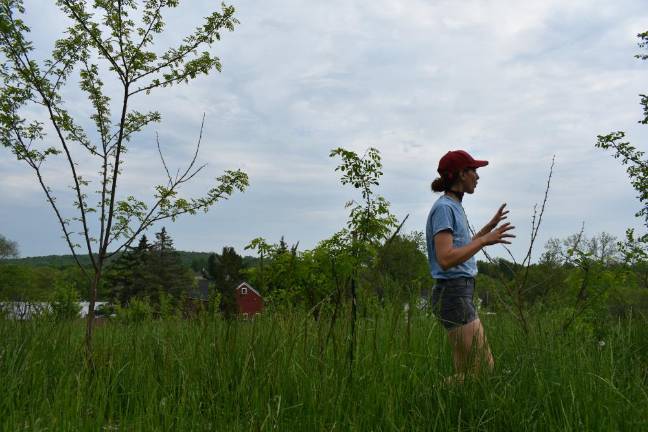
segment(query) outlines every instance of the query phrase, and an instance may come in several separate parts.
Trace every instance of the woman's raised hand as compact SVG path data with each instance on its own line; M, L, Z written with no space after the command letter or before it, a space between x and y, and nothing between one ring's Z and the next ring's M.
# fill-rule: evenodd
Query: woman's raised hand
M487 224L486 226L489 231L494 229L502 220L506 219L509 212L508 210L504 210L507 204L503 203L499 208L493 217Z
M506 223L493 229L489 232L481 237L484 246L488 245L492 245L500 243L505 244L510 244L512 243L506 239L511 238L515 238L516 236L509 232L515 228L510 223ZM503 206L499 208L502 210Z

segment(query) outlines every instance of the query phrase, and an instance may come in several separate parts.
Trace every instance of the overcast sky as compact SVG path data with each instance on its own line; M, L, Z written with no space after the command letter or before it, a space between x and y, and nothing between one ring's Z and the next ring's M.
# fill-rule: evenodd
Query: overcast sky
M134 106L161 111L163 122L143 131L131 144L121 184L121 196L151 197L153 185L165 181L155 146L156 131L172 167L181 168L191 156L204 112L207 118L199 161L209 164L186 191L194 195L206 190L223 170L241 168L250 176L250 187L208 212L164 224L180 250L217 251L229 244L240 252L251 239L261 236L274 243L284 234L287 242L308 250L344 226L347 214L344 204L356 194L340 184L335 160L328 158L331 149L340 146L360 152L371 146L380 149L385 171L379 190L400 220L410 214L403 231L424 230L427 213L436 197L428 187L435 176L438 159L448 150L463 149L492 163L479 171L481 178L476 194L465 197L464 206L473 225L482 226L502 202L508 203L518 236L511 250L520 259L527 248L534 203L541 203L553 154L557 160L536 257L549 237L564 237L578 231L584 221L587 235L605 231L622 238L625 228L642 226L633 215L640 207L623 168L609 153L593 148L598 134L624 129L635 146L646 151L647 128L636 123L641 117L638 94L647 92L648 63L633 58L638 52L636 33L648 30L648 9L642 0L595 1L464 1L234 0L240 25L212 47L223 63L223 71L173 89L140 96ZM22 256L69 253L48 205L30 170L2 147L0 151L0 233L17 242ZM53 6L26 0L27 18L39 54L47 51L66 25ZM182 40L216 2L191 0L169 15L169 27L160 47ZM63 203L70 182L62 166L54 162L46 172ZM90 112L86 100L73 86L65 93L71 111L80 115ZM90 174L97 169L83 165Z

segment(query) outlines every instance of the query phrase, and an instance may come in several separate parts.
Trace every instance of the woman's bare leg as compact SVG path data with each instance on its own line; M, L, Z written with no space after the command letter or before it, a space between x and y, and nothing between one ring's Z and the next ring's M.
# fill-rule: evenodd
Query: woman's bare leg
M488 344L486 338L482 323L479 319L475 320L458 328L453 329L448 332L449 339L453 350L453 360L456 373L460 378L469 371L475 374L479 374L482 369L482 361L486 362L488 370L492 370L494 364L494 360Z

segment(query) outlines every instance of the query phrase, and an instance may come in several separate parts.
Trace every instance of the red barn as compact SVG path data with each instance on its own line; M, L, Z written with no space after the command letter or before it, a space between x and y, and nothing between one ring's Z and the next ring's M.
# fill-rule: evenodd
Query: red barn
M239 313L245 316L253 316L263 310L264 306L262 297L258 291L257 291L244 281L235 290L236 300L238 305Z

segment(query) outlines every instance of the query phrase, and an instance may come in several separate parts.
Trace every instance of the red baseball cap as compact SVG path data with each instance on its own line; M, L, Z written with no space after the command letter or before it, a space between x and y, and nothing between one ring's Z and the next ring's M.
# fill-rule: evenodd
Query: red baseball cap
M489 164L489 162L485 160L475 160L470 154L463 150L456 150L454 151L450 151L443 156L439 161L438 170L439 174L457 172L469 168L477 168L485 166Z

